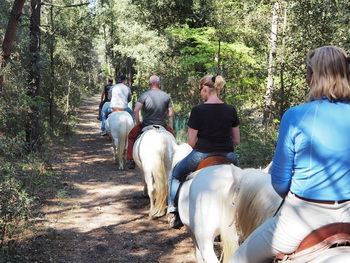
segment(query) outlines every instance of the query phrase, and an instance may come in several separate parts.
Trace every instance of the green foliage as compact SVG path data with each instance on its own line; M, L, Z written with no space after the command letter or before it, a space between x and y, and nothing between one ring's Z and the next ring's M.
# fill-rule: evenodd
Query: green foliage
M1 158L0 160L4 161L5 160L9 160L14 159L23 155L23 149L25 148L23 136L24 136L24 132L14 137L10 137L5 135L0 137L0 154Z
M241 131L241 143L235 150L237 154L240 166L244 168L251 167L259 167L263 168L269 164L272 160L278 133L277 134L277 129L273 128L266 131L259 123L245 120L241 118L240 133Z
M278 39L276 85L274 95L275 106L272 111L275 117L280 119L285 110L293 106L306 102L307 98L308 90L305 80L305 60L309 51L321 46L328 45L335 45L349 51L350 45L348 41L349 27L350 17L348 11L350 7L349 1L332 1L324 0L322 1L284 1L282 6L282 10L286 10L286 22L284 23L284 15L281 11L281 16L280 27L281 35Z
M0 172L2 175L0 178L0 252L2 255L2 250L5 249L6 243L8 239L14 237L12 236L23 230L20 223L26 220L30 213L33 202L33 199L29 197L26 191L22 188L21 183L17 178L18 172L14 170L13 163L1 163L0 168Z
M15 172L9 168L10 164L2 164L0 169L3 175L0 180L0 246L0 254L2 254L2 249L4 249L7 240L23 230L23 225L19 224L26 220L30 214L31 208L33 204L33 201L23 189L21 189L20 184L14 177Z
M171 38L172 45L178 48L172 52L175 56L172 61L177 61L167 67L173 71L175 67L183 77L169 80L173 86L177 84L171 91L174 101L181 101L180 112L176 112L182 116L186 116L191 108L200 102L199 95L196 91L198 80L203 76L207 74L221 74L225 77L227 84L221 95L224 100L229 103L236 103L234 98L238 95L245 95L246 103L257 103L261 105L261 92L263 92L262 79L265 75L260 63L254 55L254 50L239 42L227 43L218 39L217 35L217 31L214 27L197 28L181 27L183 28L170 29L169 34ZM181 81L178 85L176 81ZM166 71L165 74L170 74Z
M162 31L171 25L177 25L181 24L188 23L193 19L192 12L193 4L194 0L160 0L156 1L150 0L133 0L132 3L136 6L138 10L142 10L147 13L145 19L141 22L149 24L151 28Z
M27 221L30 217L36 200L43 194L49 191L55 184L55 178L47 161L42 155L33 153L28 155L24 155L22 144L21 140L10 139L7 137L1 138L0 145L0 233L0 256L5 254L10 240L14 239L24 231L29 226Z

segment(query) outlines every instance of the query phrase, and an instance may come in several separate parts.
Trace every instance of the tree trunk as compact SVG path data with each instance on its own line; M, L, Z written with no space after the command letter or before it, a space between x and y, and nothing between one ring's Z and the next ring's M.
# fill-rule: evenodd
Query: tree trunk
M15 39L15 35L17 27L20 21L20 17L22 13L23 6L25 2L25 0L15 0L13 4L13 5L10 18L7 27L4 40L2 44L2 48L0 51L0 91L4 90L3 89L3 85L4 77L2 73L1 73L3 68L5 67L8 60L12 51L14 39Z
M53 11L53 6L50 6L50 16L49 21L51 30L51 34L49 42L50 63L50 78L49 85L50 89L49 94L49 122L52 129L54 125L54 109L56 92L54 81L55 83L55 62L54 58L55 42L54 30L55 30L54 26Z
M31 6L30 29L30 45L29 47L31 58L29 69L29 73L28 88L27 93L30 99L31 99L29 117L27 124L26 135L26 139L28 146L30 150L37 150L41 147L41 143L40 136L41 138L40 115L40 108L39 104L40 102L38 99L40 87L40 70L39 66L40 38L40 28L41 0L31 0Z
M279 117L281 119L283 114L285 110L285 102L286 96L284 78L285 66L284 55L283 58L281 62L280 73L280 81L281 89L280 98ZM284 14L282 32L282 49L284 53L285 47L285 38L284 38L286 30L287 24L287 12L285 7L284 10Z
M277 51L276 49L278 29L278 21L279 17L278 16L279 4L277 1L274 5L273 10L272 21L270 41L269 68L268 66L268 79L266 91L264 98L265 98L265 105L263 123L266 129L271 119L271 111L272 99L274 84L275 62L276 55Z

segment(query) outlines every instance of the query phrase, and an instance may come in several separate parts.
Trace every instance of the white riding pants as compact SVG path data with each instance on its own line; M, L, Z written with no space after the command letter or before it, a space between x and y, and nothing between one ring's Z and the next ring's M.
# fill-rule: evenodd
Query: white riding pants
M339 204L323 204L305 201L298 198L289 192L278 214L264 223L253 232L235 252L231 257L229 263L271 263L275 256L281 253L289 254L294 252L304 238L314 230L325 225L337 222L350 222L350 201Z

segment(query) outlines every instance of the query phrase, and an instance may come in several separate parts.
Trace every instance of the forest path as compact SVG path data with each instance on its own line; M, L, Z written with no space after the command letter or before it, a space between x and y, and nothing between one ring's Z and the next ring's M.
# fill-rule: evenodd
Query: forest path
M168 229L168 224L165 217L155 220L150 220L148 216L149 206L149 199L143 196L142 174L140 169L122 171L118 171L113 158L113 152L110 138L100 136L100 123L96 118L100 95L96 95L83 101L79 111L75 135L62 143L52 148L55 160L53 166L55 173L60 175L61 188L57 192L54 198L46 199L35 220L36 234L27 241L27 251L24 262L85 262L119 262L123 263L152 262L176 263L181 262L191 263L195 261L193 244L185 227L179 230Z

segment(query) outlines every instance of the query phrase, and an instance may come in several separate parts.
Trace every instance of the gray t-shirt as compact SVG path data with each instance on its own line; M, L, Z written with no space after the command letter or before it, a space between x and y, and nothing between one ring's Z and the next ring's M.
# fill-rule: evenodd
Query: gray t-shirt
M138 101L139 103L143 104L142 110L143 122L144 125L160 125L164 126L166 124L166 120L168 111L168 108L172 108L172 103L170 98L168 94L167 94L161 90L157 89L151 89L143 93L142 93Z

